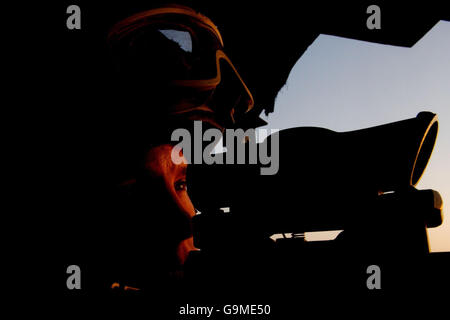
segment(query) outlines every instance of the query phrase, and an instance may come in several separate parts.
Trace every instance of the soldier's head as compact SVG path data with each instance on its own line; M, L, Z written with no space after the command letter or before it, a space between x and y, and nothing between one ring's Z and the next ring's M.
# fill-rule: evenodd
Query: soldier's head
M189 251L195 249L192 241L191 218L196 213L187 191L186 164L176 164L172 162L171 154L173 146L170 140L171 132L180 127L191 128L194 120L203 121L205 127L211 126L222 129L232 126L253 107L253 98L232 63L223 50L223 41L217 27L206 17L187 7L175 6L166 6L138 13L119 22L111 28L107 39L115 72L111 82L110 94L118 107L114 137L117 146L113 161L118 164L111 174L118 177L115 182L122 194L127 194L122 204L124 215L129 232L127 240L149 248L148 256L152 249L165 259L169 269L183 265Z

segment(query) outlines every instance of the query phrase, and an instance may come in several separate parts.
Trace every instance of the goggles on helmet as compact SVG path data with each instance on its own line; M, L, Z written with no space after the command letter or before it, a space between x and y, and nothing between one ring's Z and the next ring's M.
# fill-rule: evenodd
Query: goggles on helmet
M233 125L241 119L255 104L252 95L234 66L223 50L223 40L216 26L206 17L187 7L171 6L149 10L132 16L116 24L111 30L108 36L108 42L113 51L128 52L126 59L149 78L155 78L158 82L176 92L186 93L187 100L173 105L167 113L179 115L205 114L213 117L215 122L222 128Z

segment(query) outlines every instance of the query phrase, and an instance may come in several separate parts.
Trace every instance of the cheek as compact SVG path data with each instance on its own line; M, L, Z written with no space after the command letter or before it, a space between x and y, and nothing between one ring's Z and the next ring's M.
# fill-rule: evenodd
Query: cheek
M183 192L178 196L178 200L183 210L189 217L193 217L195 214L195 210L193 205L187 192Z

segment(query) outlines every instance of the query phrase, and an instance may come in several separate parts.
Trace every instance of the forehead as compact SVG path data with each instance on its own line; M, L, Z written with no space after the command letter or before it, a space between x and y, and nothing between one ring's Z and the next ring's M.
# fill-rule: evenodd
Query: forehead
M172 155L173 145L165 144L150 148L145 155L145 161L144 166L147 172L148 173L153 176L163 176L173 174L186 174L187 165L183 163L179 164L175 164L172 160L171 153Z

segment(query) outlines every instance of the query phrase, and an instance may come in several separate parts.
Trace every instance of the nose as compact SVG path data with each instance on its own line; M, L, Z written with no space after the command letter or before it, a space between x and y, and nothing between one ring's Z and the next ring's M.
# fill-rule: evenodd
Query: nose
M157 238L157 242L162 245L175 245L181 241L192 236L192 232L191 219L195 213L193 207L185 200L180 198L169 178L164 180L148 189L144 198L145 204L143 207L148 212L144 215L150 216L149 222L151 231Z

